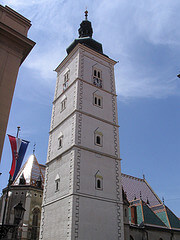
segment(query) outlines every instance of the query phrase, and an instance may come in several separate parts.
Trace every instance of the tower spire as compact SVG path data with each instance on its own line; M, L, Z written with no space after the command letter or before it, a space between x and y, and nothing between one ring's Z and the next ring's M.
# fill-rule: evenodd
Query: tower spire
M84 11L85 15L85 20L89 20L87 19L88 15L87 7L85 13Z
M84 11L85 15L85 20L82 21L80 25L80 27L78 31L79 31L79 38L89 37L92 38L93 30L91 24L91 22L87 20L88 14L87 8L85 12Z

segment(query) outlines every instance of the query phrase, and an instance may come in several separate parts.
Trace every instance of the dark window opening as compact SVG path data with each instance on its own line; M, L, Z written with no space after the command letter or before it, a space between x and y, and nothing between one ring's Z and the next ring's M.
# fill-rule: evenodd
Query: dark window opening
M101 144L101 140L100 136L97 136L96 139L96 143L100 145Z
M94 76L98 75L97 74L96 70L94 70Z
M97 97L95 97L95 103L97 106Z
M98 70L98 78L100 78L100 72Z
M97 181L97 188L100 189L101 189L101 182L99 178Z
M98 105L101 106L101 99L99 97L98 101Z
M60 190L59 189L59 181L56 181L56 191Z

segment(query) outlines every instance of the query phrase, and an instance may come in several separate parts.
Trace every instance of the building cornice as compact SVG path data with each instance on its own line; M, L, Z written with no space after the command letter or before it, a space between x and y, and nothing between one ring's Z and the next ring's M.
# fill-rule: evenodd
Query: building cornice
M92 153L93 153L103 156L114 159L114 160L121 161L122 159L118 157L107 153L102 153L104 152L99 151L89 148L85 147L81 145L74 144L68 148L62 152L62 153L55 157L50 160L51 161L46 162L46 166L47 166L54 161L60 158L65 154L66 154L72 150L79 149L91 152Z
M96 119L100 121L116 127L118 128L121 127L117 124L114 124L114 123L103 119L91 114L85 112L81 110L76 109L73 111L58 124L49 131L49 135L50 134L60 126L67 120L71 117L76 113L80 113L84 115L88 116L94 119Z
M92 54L93 55L105 61L110 63L110 64L114 65L118 62L110 58L95 51L79 43L78 43L75 48L71 51L69 55L67 55L64 59L58 66L55 70L57 72L66 64L79 49L81 49Z
M53 104L60 98L62 97L60 96L63 96L69 88L73 86L78 80L83 82L96 88L97 89L110 94L113 96L117 97L117 94L113 93L102 88L99 88L97 87L93 84L82 79L78 77L79 78L77 78L69 85L67 89L65 89L55 100L54 98Z
M66 198L73 196L83 197L86 198L98 200L107 202L119 204L123 204L123 202L115 199L106 198L102 197L94 196L89 194L81 193L70 193L72 194L67 194L58 198L48 202L48 203L42 205L42 207L44 207L52 204Z
M21 50L22 48L22 53L21 64L25 59L36 43L30 39L23 35L19 33L13 29L1 22L0 21L0 26L1 42L3 36L6 40L3 44L6 45L7 38L8 39L13 42L14 46L18 46ZM10 47L9 45L6 46ZM13 47L12 48L13 50Z

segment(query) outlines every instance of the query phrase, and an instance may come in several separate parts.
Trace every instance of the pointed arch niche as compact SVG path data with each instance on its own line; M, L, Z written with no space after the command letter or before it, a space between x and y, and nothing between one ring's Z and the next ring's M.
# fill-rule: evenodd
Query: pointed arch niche
M95 175L95 188L98 190L103 190L103 177L99 170L98 170L96 174Z
M60 189L60 178L59 174L57 174L55 180L55 192L58 192Z
M98 128L94 131L94 141L95 145L102 147L103 145L103 135L102 131Z

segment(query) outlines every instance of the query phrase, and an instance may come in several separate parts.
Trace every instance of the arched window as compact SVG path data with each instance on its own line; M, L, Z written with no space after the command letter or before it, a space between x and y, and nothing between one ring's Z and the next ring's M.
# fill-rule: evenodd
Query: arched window
M102 132L98 131L97 132L97 128L94 133L94 135L95 139L94 137L95 145L102 147L103 145L103 136Z
M103 107L103 97L99 94L100 93L96 91L93 95L93 105L94 105L101 108Z
M130 234L130 240L134 240L134 239Z
M31 239L34 240L38 240L39 236L39 232L40 218L40 210L37 208L36 207L33 211L32 227Z
M59 191L60 189L60 179L59 174L57 174L55 180L55 192Z
M103 178L100 172L98 171L95 175L95 188L98 190L103 190Z

